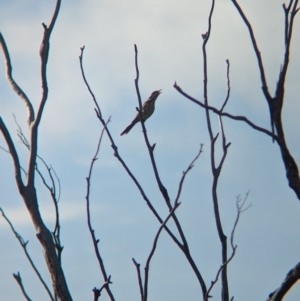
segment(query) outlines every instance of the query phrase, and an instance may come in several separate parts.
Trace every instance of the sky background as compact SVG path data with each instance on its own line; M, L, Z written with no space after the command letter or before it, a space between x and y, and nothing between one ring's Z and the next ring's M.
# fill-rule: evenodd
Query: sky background
M173 87L175 81L185 91L199 100L203 100L203 83L202 34L207 31L207 18L212 1L206 0L194 1L136 1L62 1L61 9L52 35L48 67L49 98L46 105L39 133L39 153L55 170L60 180L62 190L59 204L61 215L63 254L63 265L73 300L92 300L92 288L102 286L102 280L86 224L85 198L88 169L102 128L95 115L93 102L82 80L79 63L80 48L85 44L84 65L86 76L100 105L105 119L111 118L109 128L121 155L141 184L149 198L162 216L166 218L168 211L154 179L140 124L136 125L126 137L120 134L136 114L137 100L135 89L134 43L138 46L140 77L139 88L144 100L156 89L164 91L157 100L155 114L145 123L151 144L156 143L155 156L162 181L174 201L182 173L204 143L203 152L186 179L177 213L190 244L191 252L207 285L213 280L221 262L221 251L214 221L211 196L210 143L203 109L181 96ZM250 191L248 200L253 206L243 213L235 237L237 252L228 269L230 295L237 300L264 300L283 280L287 272L299 262L300 205L293 191L289 189L279 149L270 138L237 121L224 119L227 141L232 143L221 175L218 189L222 221L225 233L229 236L236 216L235 201L239 194L242 198ZM134 184L114 156L108 140L105 134L94 170L91 195L92 220L107 270L113 281L111 288L116 300L139 300L139 291L133 257L144 266L159 224L146 205ZM262 93L257 64L246 27L230 0L217 0L212 21L212 31L208 46L209 104L220 108L226 96L226 59L230 60L231 96L225 111L237 115L243 115L262 127L270 128L268 107ZM9 49L13 66L13 76L37 109L41 96L40 66L39 49L43 33L42 22L49 24L56 1L8 1L0 0L0 28ZM200 300L202 295L197 280L182 254L163 231L151 265L149 288L149 300ZM263 59L269 88L273 95L283 57L284 43L284 18L281 0L241 1L240 4L252 24ZM29 294L33 300L47 300L47 296L30 267L19 244L4 220L0 217L0 298L7 301L22 300L22 294L11 274L19 271ZM14 181L13 165L8 153L0 152L0 204L23 238L29 241L28 248L46 279L50 284L41 249L35 237L35 232ZM290 150L299 166L300 162L299 114L300 26L298 14L295 23L283 114L283 121ZM5 80L3 54L0 55L0 90L1 116L9 129L18 149L23 167L27 166L28 152L18 141L13 113L27 136L26 108ZM54 223L54 213L51 198L39 179L36 180L42 216L52 231ZM284 300L293 301L300 296L300 287L295 286ZM212 114L214 134L220 131L218 118ZM220 301L220 288L217 284L211 294ZM0 146L6 147L1 135ZM218 160L221 153L219 148L216 153ZM104 293L101 300L109 300Z

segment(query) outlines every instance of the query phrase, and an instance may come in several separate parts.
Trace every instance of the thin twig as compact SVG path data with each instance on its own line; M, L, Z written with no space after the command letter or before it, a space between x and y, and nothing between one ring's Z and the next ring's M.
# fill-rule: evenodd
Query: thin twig
M23 295L27 301L32 301L32 300L28 295L23 285L21 276L19 272L17 274L13 274L13 276L17 282L20 287L23 294Z
M164 227L167 223L169 219L173 216L175 211L180 205L179 201L178 203L177 201L174 206L163 223L161 225L159 228L155 237L151 251L147 259L145 269L144 289L144 297L143 301L147 301L148 296L149 272L151 259L152 259L155 252L160 234Z
M248 196L249 196L249 192L247 192L245 197L242 201L238 195L236 203L237 210L237 214L231 233L230 242L231 240L231 245L232 249L231 254L226 262L221 265L216 274L215 278L211 283L210 287L208 289L207 294L204 300L206 301L211 297L210 293L217 282L221 272L222 272L227 265L231 262L235 255L237 247L237 245L234 245L234 236L240 217L241 213L247 210L251 207L251 203L249 204L245 207ZM229 300L233 300L233 296L232 298Z
M138 281L139 287L140 289L141 301L144 301L144 290L142 282L140 267L140 265L133 257L132 259L137 271Z
M181 193L184 181L187 174L193 167L195 162L196 162L200 155L201 155L203 147L203 144L200 144L200 148L198 154L196 156L189 165L187 169L184 171L179 184L177 195L175 199L174 205L173 207L178 203Z
M100 240L96 238L94 230L91 223L90 202L91 178L94 164L96 161L99 153L102 140L105 129L105 128L110 121L110 118L109 118L102 130L98 141L96 150L91 162L88 175L86 179L87 183L86 205L87 221L89 230L91 235L95 253L100 267L101 272L103 276L105 284L106 283L111 283L111 282L107 280L110 279L110 276L107 276L106 270L105 268L103 259L100 253L98 245L99 241ZM113 295L109 286L110 285L106 285L105 288L110 298L110 300L114 301L115 299Z
M40 273L34 263L27 249L27 245L29 241L27 241L25 242L21 235L16 231L13 225L9 219L5 214L2 208L0 208L0 213L1 211L2 215L10 227L12 231L16 237L20 244L31 266L35 272L39 279L42 284L47 292L49 296L52 301L55 301L54 297L51 292L48 286L42 277ZM21 280L21 277L17 279ZM18 280L19 286L20 284Z

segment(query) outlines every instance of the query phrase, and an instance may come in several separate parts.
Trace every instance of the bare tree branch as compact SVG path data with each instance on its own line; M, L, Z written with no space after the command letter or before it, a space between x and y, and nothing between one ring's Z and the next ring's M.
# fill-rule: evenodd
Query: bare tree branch
M49 272L52 278L52 283L55 294L61 301L70 301L72 300L61 265L60 261L56 252L56 248L51 233L44 223L39 210L38 201L36 191L34 184L38 142L38 128L41 118L44 106L47 100L48 90L46 72L47 61L49 50L49 42L51 33L58 15L61 1L57 0L56 2L56 6L49 28L44 24L44 36L40 52L41 58L42 95L42 99L38 111L36 119L32 123L30 129L30 151L27 175L27 183L25 187L21 178L21 169L17 153L5 124L3 122L0 118L0 128L7 144L15 166L15 174L17 185L30 215L36 231L36 235L43 247L45 259Z
M196 156L189 165L187 169L184 171L179 184L177 195L175 199L174 205L173 208L179 201L179 200L181 193L184 181L187 174L193 167L195 162L196 162L200 155L201 155L203 147L203 144L201 144L200 147L198 154Z
M294 19L299 10L298 5L298 0L291 0L287 8L283 3L283 7L285 15L285 50L283 62L279 75L276 87L275 96L271 97L267 86L263 64L253 31L250 23L236 0L231 0L234 5L237 9L244 22L248 28L250 35L253 47L257 57L259 69L261 75L262 87L265 97L269 106L270 114L271 118L272 132L274 135L274 127L275 127L278 139L276 139L280 148L282 158L286 171L286 175L290 187L296 194L298 199L300 200L300 180L298 167L293 157L290 153L286 142L282 122L282 109L284 100L285 86L285 82L289 61L291 43ZM289 17L289 12L291 16Z
M52 233L60 263L61 261L61 256L63 248L60 241L60 223L58 203L59 202L61 190L60 181L56 174L54 169L46 163L46 162L42 157L37 154L37 158L41 161L47 170L51 183L52 184L48 184L44 176L40 170L37 163L36 164L35 169L42 181L44 185L48 190L54 205L56 218L55 221L55 225L53 233ZM18 128L17 130L17 134L22 144L30 151L30 144L23 132L21 127L18 123L14 115L15 122ZM58 196L56 190L56 184L54 176L58 184ZM22 169L26 175L26 171L22 168Z
M236 0L231 0L234 5L242 18L248 29L253 47L257 58L260 74L262 85L262 90L269 105L270 107L272 100L272 98L269 92L266 78L263 63L260 52L254 34L251 24L248 20L246 16ZM271 124L272 132L274 135L274 124L273 115L271 111L270 112Z
M90 87L85 76L83 66L83 55L84 47L82 47L81 50L81 54L79 58L80 62L80 66L83 78L88 90L92 97L94 103L96 107L95 110L97 117L98 118L105 129L111 143L111 146L114 152L114 155L119 161L128 174L135 184L140 192L147 205L158 220L161 223L163 223L163 220L158 213L146 195L142 187L130 170L120 155L117 147L106 124L104 119L103 119L99 104L98 103L95 96ZM181 245L181 243L167 226L165 228L167 232L176 244Z
M34 185L34 178L35 172L34 172L36 160L37 153L38 137L38 127L40 123L44 107L46 103L48 97L48 93L47 74L46 75L48 58L50 46L50 37L56 21L60 8L61 0L57 0L55 10L48 28L43 22L44 34L42 42L40 47L41 67L42 91L42 96L39 108L38 109L36 119L32 125L31 130L31 137L30 141L31 149L28 170L27 185Z
M161 225L159 228L155 237L151 251L147 259L145 269L144 289L144 297L143 301L147 301L148 295L149 271L150 267L150 263L153 256L155 252L157 245L158 240L161 232L168 221L174 214L175 210L180 206L180 202L176 202L174 206L163 223Z
M24 102L27 109L28 115L28 124L30 125L34 120L34 110L32 105L30 101L27 96L17 83L15 81L13 78L12 73L12 68L11 61L8 49L5 41L3 36L0 31L0 46L2 46L2 50L3 50L6 68L6 76L8 81L12 87L13 89Z
M279 145L281 143L280 142L277 136L271 132L262 127L258 126L252 122L244 116L237 116L224 112L221 111L209 105L206 105L198 100L194 98L182 90L176 82L175 82L173 86L177 91L188 99L202 107L209 110L218 115L221 116L227 117L234 120L242 121L246 123L254 129L260 132L264 133L269 136L276 140Z
M22 282L22 279L19 272L17 274L13 274L13 276L19 285L23 294L23 295L27 301L32 301L32 299L27 295L29 294L27 294Z
M29 241L27 241L25 242L21 235L15 230L11 222L7 216L5 214L2 208L0 208L0 213L1 211L2 215L6 221L9 225L12 231L18 240L31 266L35 272L39 279L42 284L47 292L49 296L52 301L55 301L55 299L50 290L48 286L42 277L40 273L34 263L27 249L27 245ZM23 294L24 294L25 291L23 291L23 285L21 286L22 282L18 272L18 276L17 279L14 273L14 276L15 278L21 287ZM19 278L20 282L18 280Z
M96 287L92 290L94 293L94 301L97 301L101 295L101 291L107 286L112 283L111 280L111 276L109 276L107 281L102 285L100 289L97 289Z
M267 301L279 301L283 300L285 296L290 290L293 285L299 280L300 280L300 263L298 263L294 268L289 271L280 287L276 290L274 292L270 293L268 298Z
M0 118L0 129L3 135L5 140L8 147L9 153L10 153L13 160L15 172L15 179L20 193L22 194L24 191L25 185L24 187L23 181L21 175L21 168L18 155L14 144L12 140L9 132L6 126L1 117Z
M108 283L113 283L107 280L112 276L107 276L106 270L105 268L103 259L100 253L98 245L100 239L96 239L95 233L93 228L92 228L90 212L90 192L91 180L94 163L96 162L100 149L102 138L104 133L105 127L103 127L98 142L95 154L91 162L89 171L88 176L86 179L87 183L86 207L87 219L88 227L91 235L95 253L99 264L102 275L103 275L104 281L104 282L108 284L105 286L106 291L110 298L110 300L114 301L115 300ZM107 122L106 121L105 126L110 122L110 117Z
M204 85L203 92L204 102L206 117L207 127L211 142L210 146L211 162L211 168L213 176L212 191L212 198L216 227L221 245L222 261L222 268L219 269L216 280L217 281L218 277L221 272L222 292L222 301L229 301L229 291L228 284L227 265L228 260L227 247L227 238L223 230L219 208L219 202L217 190L218 182L230 143L227 144L221 116L219 116L220 126L221 124L223 154L219 163L217 166L215 159L215 152L216 144L219 134L214 135L212 128L210 116L210 111L208 107L208 82L207 59L206 46L209 40L212 28L211 22L214 10L215 1L213 0L212 1L211 7L208 19L208 31L205 33L202 47L203 59L203 81ZM227 94L220 111L221 113L229 100L230 92L229 63L227 60ZM204 297L205 301L209 296L209 292L207 291Z
M206 292L206 286L203 278L192 256L191 256L188 243L179 221L174 211L172 218L175 224L181 238L183 244L176 244L181 249L193 270L198 280L202 290L203 296L205 296ZM162 183L158 172L155 159L153 154L154 150L155 144L151 146L148 138L144 122L141 122L143 130L146 145L148 150L154 173L158 186L165 200L165 202L170 212L172 210L172 206L170 200L167 189L165 187ZM140 109L141 109L141 101L138 84L139 79L138 58L137 60L138 53L136 44L134 45L135 51L135 58L136 74L135 85L138 96Z
M146 262L145 269L144 285L143 287L140 270L140 265L133 257L132 259L135 265L137 270L139 286L140 290L141 297L141 301L147 301L148 297L148 293L149 273L150 263L156 249L158 240L161 232L165 226L168 221L174 213L175 210L180 206L180 202L176 202L174 206L164 221L159 228L155 236L155 238L153 242L152 248Z
M247 210L251 205L251 203L245 208L246 201L248 197L249 193L250 192L248 192L243 200L240 199L240 197L237 197L236 205L237 209L237 214L235 222L231 232L231 243L232 251L230 256L226 262L221 265L216 274L215 280L211 281L211 283L210 287L209 287L205 298L204 301L207 301L210 297L211 299L210 293L217 282L221 272L223 271L224 267L225 267L231 262L235 255L237 247L237 245L234 245L234 236L241 213ZM233 300L233 296L232 298L229 300Z
M142 301L144 300L144 290L142 282L141 274L140 269L140 264L137 262L136 261L133 257L132 259L134 264L135 264L137 272L138 278L138 282L140 290L141 300Z

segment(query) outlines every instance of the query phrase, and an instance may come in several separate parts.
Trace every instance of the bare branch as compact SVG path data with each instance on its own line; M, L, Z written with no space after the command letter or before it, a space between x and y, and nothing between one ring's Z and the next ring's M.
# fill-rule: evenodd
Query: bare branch
M102 130L99 138L95 154L91 162L87 179L86 177L87 185L86 206L86 207L88 227L91 235L95 253L100 267L101 272L103 276L105 284L106 283L112 283L107 281L110 279L110 275L108 278L106 271L103 260L98 247L99 240L97 239L96 238L94 230L92 227L91 221L90 210L90 185L94 163L96 162L98 154L100 150L101 143L105 128L110 121L110 118L109 118ZM113 295L110 289L109 285L106 285L105 288L110 298L110 300L114 301L115 300Z
M15 172L15 177L18 188L20 193L23 193L24 189L24 186L23 181L21 175L21 168L18 155L14 144L12 140L9 132L6 126L1 117L0 118L0 129L3 135L9 150L9 152L11 155L13 160Z
M0 45L2 46L2 50L3 50L6 68L6 76L8 81L12 87L12 88L17 94L24 102L27 109L28 115L28 124L30 125L34 120L34 110L32 105L30 101L25 93L14 80L12 74L12 67L9 52L5 41L3 36L0 31Z
M227 79L227 94L224 102L220 110L222 112L226 105L227 105L230 95L230 89L231 91L230 82L230 78L229 74L230 76L229 70L230 72L230 63L228 59L226 60L227 68L227 75L226 73Z
M288 180L289 186L293 189L296 194L298 199L300 200L300 180L298 167L293 157L290 153L287 145L285 139L284 131L282 123L282 110L284 99L285 87L285 83L289 62L290 50L294 20L296 15L299 10L298 5L298 0L290 0L288 7L284 4L283 5L285 16L285 50L283 63L279 75L276 87L275 96L271 98L267 85L262 60L260 54L254 35L251 25L236 0L232 0L232 1L242 18L248 28L250 35L253 47L257 57L262 84L262 89L268 104L271 118L272 134L274 134L274 127L277 134L271 137L279 144L283 162L286 170L286 176Z
M31 149L28 169L28 173L27 184L33 185L34 181L36 157L37 156L38 134L38 127L40 123L44 107L46 103L48 97L48 93L47 74L46 75L48 58L50 46L50 37L56 21L60 8L61 0L57 0L55 9L50 23L49 28L43 23L44 30L44 34L40 49L41 65L42 92L42 96L40 104L37 113L36 119L33 124L31 128L31 137L30 141Z
M176 243L179 248L181 249L193 270L198 280L202 290L203 296L205 295L206 291L206 286L202 276L190 253L189 246L187 240L183 231L180 223L175 213L172 216L172 217L180 236L183 244ZM154 150L155 144L151 146L147 135L145 126L143 121L141 122L143 130L146 145L148 150L154 173L159 189L161 192L167 206L170 212L172 210L172 206L170 200L167 190L161 181L157 168L156 162L153 154ZM141 102L138 84L139 77L139 73L137 55L138 54L137 50L137 46L135 44L135 62L137 74L136 73L135 85L137 92L139 100L139 104L141 107Z
M143 121L141 122L142 126L145 140L149 153L153 169L158 186L162 194L169 209L170 211L172 207L170 200L167 189L165 187L162 183L160 179L153 153L155 145L151 146L148 138L147 133L144 122ZM135 61L136 73L135 84L136 90L138 97L139 106L140 110L142 109L142 105L138 84L139 78L138 57L138 52L137 47L138 46L134 45L135 51Z
M29 253L28 252L27 247L28 241L25 242L21 235L15 230L11 222L7 216L5 214L2 208L0 208L0 213L1 211L2 215L6 221L9 225L12 231L18 240L31 266L35 272L39 279L42 284L47 292L49 296L52 301L55 301L54 297L51 292L48 286L42 277L40 273L34 263ZM21 278L18 272L18 277L16 278L14 273L14 276L17 281L21 287L23 294L24 294L25 290L24 292L21 285L22 283Z
M142 282L140 268L140 264L136 262L136 261L133 257L132 259L134 264L135 264L137 272L138 278L139 287L140 289L141 301L144 301L144 290Z
M251 24L248 20L246 16L236 0L231 0L234 5L238 11L243 20L247 27L250 35L251 40L257 59L260 73L262 85L262 89L265 96L268 102L270 102L272 98L269 92L266 78L263 64L259 48L258 47L254 34Z
M200 144L200 149L197 155L196 156L189 165L187 169L184 171L179 184L177 195L175 199L174 205L173 208L178 203L181 193L183 184L186 176L189 171L193 168L194 164L197 160L201 154L202 153L203 145L204 144Z
M280 287L276 290L274 292L270 293L268 298L267 301L279 301L283 300L285 296L296 282L300 280L300 263L298 263L294 268L289 271Z
M155 252L160 234L164 227L167 223L169 219L173 216L175 211L180 205L179 201L178 203L177 201L174 206L163 223L161 225L158 230L154 240L152 248L147 260L145 268L144 290L144 297L143 301L147 301L148 293L148 285L149 273L150 263L153 256Z
M234 245L234 236L241 214L242 213L247 210L253 205L250 202L245 208L246 202L247 200L250 192L248 191L245 196L243 200L238 195L236 202L237 214L231 234L231 244L232 250L235 250L237 246Z
M0 121L0 128L4 136L10 152L13 158L15 166L16 181L23 199L31 218L36 231L36 236L43 247L45 260L50 274L52 278L52 283L55 295L62 301L71 301L72 298L68 288L62 267L56 251L57 251L51 233L44 223L39 210L37 194L34 184L36 161L37 157L38 135L38 128L41 118L44 106L47 99L48 91L46 75L47 56L49 52L49 43L50 35L56 20L58 14L61 1L57 0L56 3L56 8L51 21L49 29L44 25L45 32L42 44L44 44L41 54L42 58L41 67L42 84L43 94L39 109L35 121L31 124L30 131L30 151L27 175L27 182L26 187L22 182L21 177L20 166L16 151L8 132L1 118Z
M100 289L97 289L96 287L92 290L94 293L94 301L97 301L101 295L101 291L107 286L112 283L110 279L111 279L111 276L109 276L107 281L102 285Z
M208 18L208 29L206 33L205 34L202 46L203 62L203 77L204 75L203 82L204 86L203 88L203 92L204 102L207 107L208 104L208 88L207 83L208 85L207 65L207 61L206 46L210 37L212 27L212 23L211 23L214 10L215 2L215 0L212 0L212 2ZM205 110L206 116L207 126L209 135L211 141L213 138L212 128L211 125L209 111L208 109Z
M27 301L32 301L32 300L28 295L26 292L22 282L22 279L19 272L17 274L13 274L13 276L19 285L22 291L23 295Z
M210 111L208 107L208 79L206 46L209 40L212 28L211 23L212 16L213 16L215 1L213 0L212 1L211 7L208 19L208 30L205 36L202 47L203 59L203 64L204 100L204 104L206 116L207 127L211 143L210 144L210 154L211 168L213 176L212 191L212 198L215 220L219 238L221 244L222 266L217 274L217 278L221 272L222 286L222 301L229 301L229 296L228 279L226 262L228 261L227 250L227 238L224 233L220 215L218 195L217 193L218 181L227 153L230 143L226 144L226 139L221 116L219 118L222 134L222 141L223 153L220 162L217 167L215 156L216 141L217 141L219 134L214 135L212 128L210 116ZM229 67L229 63L227 60L227 95L220 111L221 113L229 100L230 92ZM209 296L209 292L207 291L204 296L205 301Z
M102 116L102 114L98 103L95 96L90 87L85 76L84 70L83 67L83 55L84 47L82 47L81 50L81 54L79 57L80 62L80 66L83 78L88 90L92 97L94 103L96 107L95 111L98 118L105 129L111 143L111 146L114 152L114 155L119 161L128 174L135 184L140 192L147 205L158 220L160 223L164 223L162 219L146 195L142 187L130 170L120 155L118 151L118 149ZM165 228L167 232L176 244L180 246L181 248L181 243L171 231L167 226Z
M51 187L47 182L44 176L40 170L37 163L36 164L35 169L39 175L44 185L48 190L54 205L56 218L54 230L52 234L54 239L57 252L60 263L61 261L61 256L63 248L60 241L60 224L58 204L60 197L61 190L60 181L56 174L54 169L46 163L46 162L42 157L37 154L37 156L46 168L51 182ZM21 127L17 121L15 115L13 115L15 122L17 126L17 134L22 144L30 151L30 144L23 132ZM54 178L55 177L58 184L58 197L56 194L56 184ZM22 171L26 174L25 170L21 167ZM54 173L54 177L53 176Z
M246 123L252 127L254 129L267 135L271 137L275 140L280 144L280 142L277 135L276 135L269 131L264 128L260 127L256 125L245 117L246 116L237 116L224 112L222 112L214 107L207 105L207 106L203 103L197 100L185 92L178 86L176 82L175 82L173 86L178 92L190 100L204 108L210 110L214 113L218 115L227 117L234 120L242 121Z
M246 208L245 206L247 198L248 198L249 193L248 191L244 199L242 201L238 196L236 201L237 213L236 220L235 220L231 233L231 243L232 251L230 256L226 262L221 265L216 274L215 278L211 283L210 287L208 289L207 294L204 300L206 301L211 297L210 294L214 286L218 281L218 279L221 273L227 265L231 262L235 255L237 247L234 243L234 236L241 213L247 210L251 206L251 202ZM233 297L230 299L233 300Z

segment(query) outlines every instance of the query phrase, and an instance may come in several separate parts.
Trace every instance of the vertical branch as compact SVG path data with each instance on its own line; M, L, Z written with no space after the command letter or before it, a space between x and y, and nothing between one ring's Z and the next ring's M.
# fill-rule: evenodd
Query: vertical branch
M49 53L50 45L50 37L56 21L60 8L61 0L57 0L55 10L49 26L48 28L43 22L44 34L43 39L40 47L41 67L42 91L42 96L39 108L38 109L36 119L32 125L31 130L31 142L30 140L31 149L29 162L28 169L28 173L27 184L30 186L34 185L35 166L37 153L38 141L38 127L40 123L44 107L46 103L48 96L47 72L47 65Z
M105 127L103 127L98 142L95 154L90 165L89 173L87 179L86 177L87 185L86 205L87 221L89 230L91 235L95 253L100 267L100 269L104 279L104 282L108 284L105 287L106 291L110 298L110 300L114 301L115 300L109 286L110 282L110 276L107 276L106 270L105 268L103 259L100 253L98 245L100 239L96 239L95 233L93 228L92 228L90 212L90 185L94 163L96 162L98 154L100 150L101 143ZM106 127L109 121L110 121L110 117L109 119L105 124Z
M137 262L136 261L134 258L132 258L133 262L136 267L138 278L139 287L140 289L141 301L144 301L144 290L142 282L141 274L140 269L140 264Z
M149 153L151 161L155 176L156 179L160 190L166 202L169 209L170 211L172 208L167 189L165 188L160 179L159 175L155 161L153 153L155 146L155 144L151 146L148 138L145 126L144 121L141 121L142 126L145 140ZM138 97L139 105L141 111L142 107L142 106L140 94L138 85L139 77L138 58L138 54L137 47L135 44L135 58L136 74L135 85Z
M207 107L208 103L208 85L207 66L207 60L206 45L209 39L212 27L211 22L214 9L215 1L216 0L212 0L211 10L210 11L208 21L208 31L204 34L202 36L204 40L202 47L203 59L203 73L204 77L203 81L204 83L204 89L203 93L204 97L204 103ZM206 113L207 125L209 134L211 141L213 138L212 128L211 125L209 111L210 110L206 109Z
M180 236L182 240L182 244L178 243L177 244L185 256L193 270L198 280L202 290L203 296L205 296L206 292L206 286L201 274L190 253L189 246L186 238L180 223L174 211L172 218L175 224ZM152 147L149 142L145 127L144 122L141 122L142 124L144 136L147 147L155 176L159 189L163 196L169 211L173 210L168 193L167 189L165 187L162 183L158 172L154 156L154 153L153 155L155 144ZM139 99L139 104L141 105L138 86L139 74L137 55L137 48L135 44L135 62L137 74L136 75L135 84Z
M222 301L229 301L229 290L228 285L227 264L228 260L227 249L227 238L223 230L220 214L219 207L219 203L217 191L218 182L225 159L227 155L228 148L230 145L230 143L227 144L222 121L221 116L219 118L221 127L222 139L223 153L222 157L218 166L216 166L215 157L215 147L219 134L214 136L212 129L208 105L208 82L207 59L206 46L208 42L211 32L212 28L211 22L214 10L215 1L212 0L211 8L208 19L208 31L202 35L203 39L204 39L202 49L203 55L204 97L204 103L206 115L207 126L211 142L211 148L210 152L211 156L211 167L213 176L212 191L212 197L215 219L217 229L219 237L221 243L222 263L221 275L222 287ZM229 69L229 63L227 60L227 85L228 83L227 95L223 104L220 111L222 112L227 103L229 99L230 92ZM207 298L208 294L205 297Z

